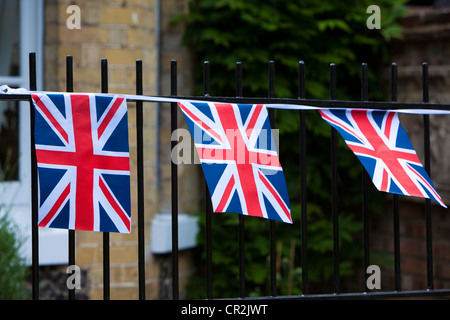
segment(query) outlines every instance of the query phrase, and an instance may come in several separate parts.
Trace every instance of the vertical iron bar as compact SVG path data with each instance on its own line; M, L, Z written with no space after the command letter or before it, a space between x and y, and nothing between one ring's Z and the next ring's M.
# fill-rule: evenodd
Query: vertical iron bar
M138 218L138 270L139 292L139 300L145 300L145 233L144 225L145 227L144 212L144 168L143 161L144 163L143 147L144 149L143 140L143 101L136 101L136 125L137 171L137 178L138 210L137 214ZM143 77L142 60L136 60L136 95L143 95Z
M364 270L365 272L370 264L370 248L369 225L369 219L368 212L369 208L368 201L368 176L367 172L363 166L361 166L362 178L362 190L363 194L362 199L362 203L363 233L364 259ZM362 101L368 101L368 85L367 64L363 62L362 67L362 72L361 97ZM366 281L364 281L364 287L367 292L369 290L366 284ZM364 272L366 280L367 274L368 273Z
M239 254L239 293L241 298L245 298L245 253L244 230L244 215L238 215L238 232ZM242 78L242 63L237 61L236 66L236 97L243 97Z
M332 182L332 214L333 236L333 273L334 293L340 293L340 272L339 249L339 238L338 215L338 199L337 168L337 132L335 128L331 128L331 160ZM330 66L330 96L331 100L336 100L336 67L333 62Z
M179 281L178 258L178 170L177 165L173 160L171 163L171 177L172 211L172 273L173 271L172 280L172 289L173 293L172 297L175 301L179 299ZM177 60L171 60L171 96L177 96ZM171 133L173 134L176 129L177 131L177 103L171 103ZM176 146L177 141L171 140L171 150L173 150Z
M37 162L35 148L35 139L34 135L35 121L35 110L32 101L30 101L30 124L31 158L31 216L32 260L32 300L39 300L39 248L38 217L38 191ZM29 74L30 90L33 91L37 90L36 75L36 54L33 52L29 54Z
M400 263L400 238L399 215L399 198L397 194L393 194L393 220L394 242L394 263L395 285L395 290L400 292L401 288ZM397 102L397 64L392 62L391 77L391 102Z
M302 294L308 294L309 290L308 282L307 249L307 198L306 175L306 112L302 109L300 112L300 151L300 175L301 219L301 254L302 276ZM303 61L299 61L299 99L305 99L306 96L305 91L305 66Z
M103 232L103 296L104 300L110 300L110 245L109 247L110 237L109 232ZM101 59L101 93L108 93L108 66L107 59Z
M243 95L242 76L242 64L241 62L237 62L236 65L236 96L238 97L242 97Z
M66 58L66 92L73 92L73 57L69 55ZM75 265L75 230L68 230L68 262L69 266L71 265ZM71 289L68 289L68 296L69 300L75 300L75 288Z
M271 293L272 296L277 296L276 267L276 238L275 221L270 220L269 225L269 231L270 253L270 271ZM275 94L274 93L275 61L269 61L269 70L268 75L269 79L268 96L270 98L274 98ZM274 109L270 108L268 112L269 114L269 119L272 129L274 126L274 122L275 118Z
M212 299L212 205L211 198L208 187L206 183L206 179L204 179L205 183L205 203L206 201L205 216L206 220L205 225L206 233L205 237L206 243L206 281L207 299ZM205 97L210 95L210 65L208 61L205 61L203 67L204 93Z
M426 240L427 262L427 290L434 290L433 277L433 265L432 242L432 229L431 206L431 199L425 199L426 230ZM425 162L425 170L431 178L430 157L430 128L429 115L423 115L424 125L424 140ZM422 71L423 69L423 102L428 104L429 100L428 77L428 63L424 61Z
M204 96L210 96L210 65L209 61L204 61L203 70L203 86Z

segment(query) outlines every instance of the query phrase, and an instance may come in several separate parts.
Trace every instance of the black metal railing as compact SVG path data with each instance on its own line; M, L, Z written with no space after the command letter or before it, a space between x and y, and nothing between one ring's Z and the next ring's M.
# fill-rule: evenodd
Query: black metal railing
M425 199L427 279L427 288L423 290L401 290L399 200L397 195L393 195L394 274L395 280L395 291L370 291L350 293L341 293L340 280L339 215L337 177L337 131L331 128L330 161L332 177L331 184L333 247L333 293L317 294L310 294L308 275L308 217L306 177L307 173L306 166L307 157L306 150L306 110L299 110L299 155L298 164L300 168L301 234L302 295L279 296L277 292L276 263L276 243L275 222L270 220L268 237L270 254L269 259L271 296L252 299L338 299L395 298L437 296L450 296L450 289L434 289L432 242L431 200ZM361 83L361 101L348 101L336 100L336 69L334 64L330 64L330 100L305 99L305 64L300 60L298 67L298 99L274 98L274 61L269 62L268 77L268 98L242 98L242 67L240 63L236 63L236 97L210 97L210 66L208 62L204 62L204 96L177 96L177 63L174 59L171 63L170 98L197 100L213 100L219 102L261 104L301 104L319 107L336 108L383 109L428 109L450 110L450 104L429 104L428 85L428 63L423 63L423 101L419 103L397 103L397 65L393 62L391 76L391 102L368 101L367 64L362 64ZM139 299L145 300L144 182L143 145L143 99L134 98L128 100L136 103L137 162L138 272L138 281ZM29 94L0 95L0 100L30 101L31 123L31 165L32 177L31 181L32 199L31 215L32 227L32 299L39 299L38 205L37 168L34 146L34 108ZM172 234L172 299L179 300L178 195L177 165L173 160L171 164ZM206 237L206 299L214 299L212 287L213 280L212 263L212 223L211 219L212 207L208 190L206 187L206 198ZM363 223L363 251L364 271L370 264L370 249L368 185L368 176L363 168L361 185L363 197L362 211ZM245 250L244 246L245 218L239 214L238 236L239 286L238 298L251 298L245 296ZM110 300L110 260L109 233L103 232L103 299ZM428 115L423 115L424 126L425 170L430 173L430 128ZM71 56L66 57L66 92L73 92L73 65ZM37 87L35 53L29 55L30 90L35 91ZM101 93L108 93L108 65L106 59L101 59ZM136 95L143 95L142 60L137 60L136 65ZM69 265L75 265L75 231L69 231ZM178 128L177 116L178 108L177 103L171 102L171 132ZM68 291L68 299L76 299L74 289ZM269 109L269 117L273 127L274 118L273 109ZM171 148L175 147L177 141L172 141Z

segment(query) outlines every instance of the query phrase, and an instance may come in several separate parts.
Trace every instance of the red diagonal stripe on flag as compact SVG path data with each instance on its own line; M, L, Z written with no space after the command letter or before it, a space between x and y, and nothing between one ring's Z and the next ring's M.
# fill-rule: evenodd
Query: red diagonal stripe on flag
M98 136L100 137L102 136L104 131L107 127L113 117L120 106L124 99L125 98L119 97L117 97L112 106L109 110L108 112L101 123L98 129Z
M51 209L45 217L40 222L38 226L43 227L47 226L47 225L52 219L54 215L58 212L60 208L67 198L70 193L70 184L67 185L67 186L58 198L57 200Z
M40 110L44 113L47 118L52 124L54 127L60 134L66 142L67 144L69 141L68 135L67 133L61 126L53 116L46 106L37 95L32 95L32 97L35 102L38 106Z

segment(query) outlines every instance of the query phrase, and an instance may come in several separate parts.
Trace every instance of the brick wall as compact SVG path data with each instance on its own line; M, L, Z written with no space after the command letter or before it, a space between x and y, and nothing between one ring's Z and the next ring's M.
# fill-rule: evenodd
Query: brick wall
M424 202L401 201L399 214L400 220L400 246L401 286L402 290L422 290L427 289L427 277L426 244L425 238L426 231ZM450 244L448 237L450 230L450 217L446 209L433 206L432 211L433 261L434 289L448 289L450 285ZM372 230L371 239L371 249L373 253L383 253L382 259L391 261L381 266L381 289L385 291L395 291L393 221L392 206L389 201L385 214L371 218L371 225Z
M450 31L448 23L450 16L450 8L441 8L411 7L409 15L402 20L404 27L404 39L390 43L391 60L398 63L398 102L422 102L422 62L429 62L429 92L430 102L439 103L450 103ZM400 229L401 239L400 246L402 281L402 290L421 290L427 288L426 263L425 220L424 202L401 196L400 211ZM450 167L449 156L450 116L430 116L431 136L431 178L446 205L450 205ZM433 203L432 208L432 227L435 288L450 288L450 220L449 211ZM387 252L392 260L391 266L382 270L382 289L394 290L393 256L394 246L393 234L392 205L389 203L384 214L373 218L372 225L374 233L371 239L372 247L375 252ZM413 115L401 115L401 122L411 139L420 159L424 163L423 133L422 116ZM386 91L390 93L390 69L385 72Z
M164 46L162 51L158 45L157 0L108 0L92 1L46 0L45 5L45 24L44 49L45 73L44 86L47 91L65 91L65 65L66 55L72 55L74 64L74 92L101 92L100 63L102 58L108 59L109 92L116 93L135 94L135 61L142 58L143 68L144 94L158 94L160 82L162 93L167 94L167 78L159 79L158 75L160 54L164 66L170 66L170 58L180 60L180 68L189 68L189 59L180 48L180 37L171 35L179 30L170 30L169 16L177 10L184 10L185 0L162 1L162 35ZM153 256L150 252L150 223L156 213L170 209L170 149L169 104L161 104L161 112L157 112L156 104L144 102L145 229L146 261L146 297L150 299L159 297L161 257ZM132 220L132 229L130 235L111 233L110 238L111 288L111 299L138 299L137 207L136 176L136 145L135 104L128 103L128 114L130 145ZM90 299L103 299L103 290L102 233L76 231L76 264L87 271ZM70 14L66 12L68 5L79 5L81 12L81 29L67 29L66 21ZM192 267L189 254L183 253L180 257L180 279L181 289ZM180 191L181 195L180 210L186 212L198 205L194 194L190 199L190 194ZM180 176L187 177L180 185L180 190L186 190L186 183L195 184L196 179L195 171L180 169ZM188 73L179 82L182 93L187 94L189 89ZM167 67L163 67L162 72L167 73ZM164 165L159 165L157 161L163 161ZM158 185L159 177L162 183Z

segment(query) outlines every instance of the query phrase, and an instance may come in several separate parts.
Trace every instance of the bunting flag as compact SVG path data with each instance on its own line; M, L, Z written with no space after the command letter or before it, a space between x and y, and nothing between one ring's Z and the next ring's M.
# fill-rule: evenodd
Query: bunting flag
M196 147L211 197L214 212L228 212L258 217L292 223L289 204L289 199L284 174L277 153L268 117L267 109L262 105L256 105L178 102L179 106L183 112Z
M418 108L390 110L328 108L297 104L233 104L169 97L103 94L75 94L28 91L22 88L12 89L4 85L0 89L0 94L31 95L36 111L35 133L39 180L39 226L86 230L130 232L130 198L128 138L126 107L126 99L154 102L176 102L183 112L195 144L200 159L215 212L230 212L292 223L286 184L273 139L266 108L298 110L318 110L324 120L338 131L361 162L378 190L391 193L432 199L442 206L446 207L420 162L407 134L399 122L398 113L423 114L450 114L445 106L438 104L435 110L432 103L427 110Z
M397 113L390 111L348 110L339 110L323 109L319 111L323 119L336 129L346 142L349 147L359 159L370 176L375 186L378 190L391 193L432 199L442 206L446 207L431 181L427 173L421 164L407 134L401 125Z
M35 145L38 170L39 192L39 226L43 227L110 232L130 233L131 225L130 190L130 174L126 99L119 96L108 97L92 94L33 94L32 98L35 108Z

